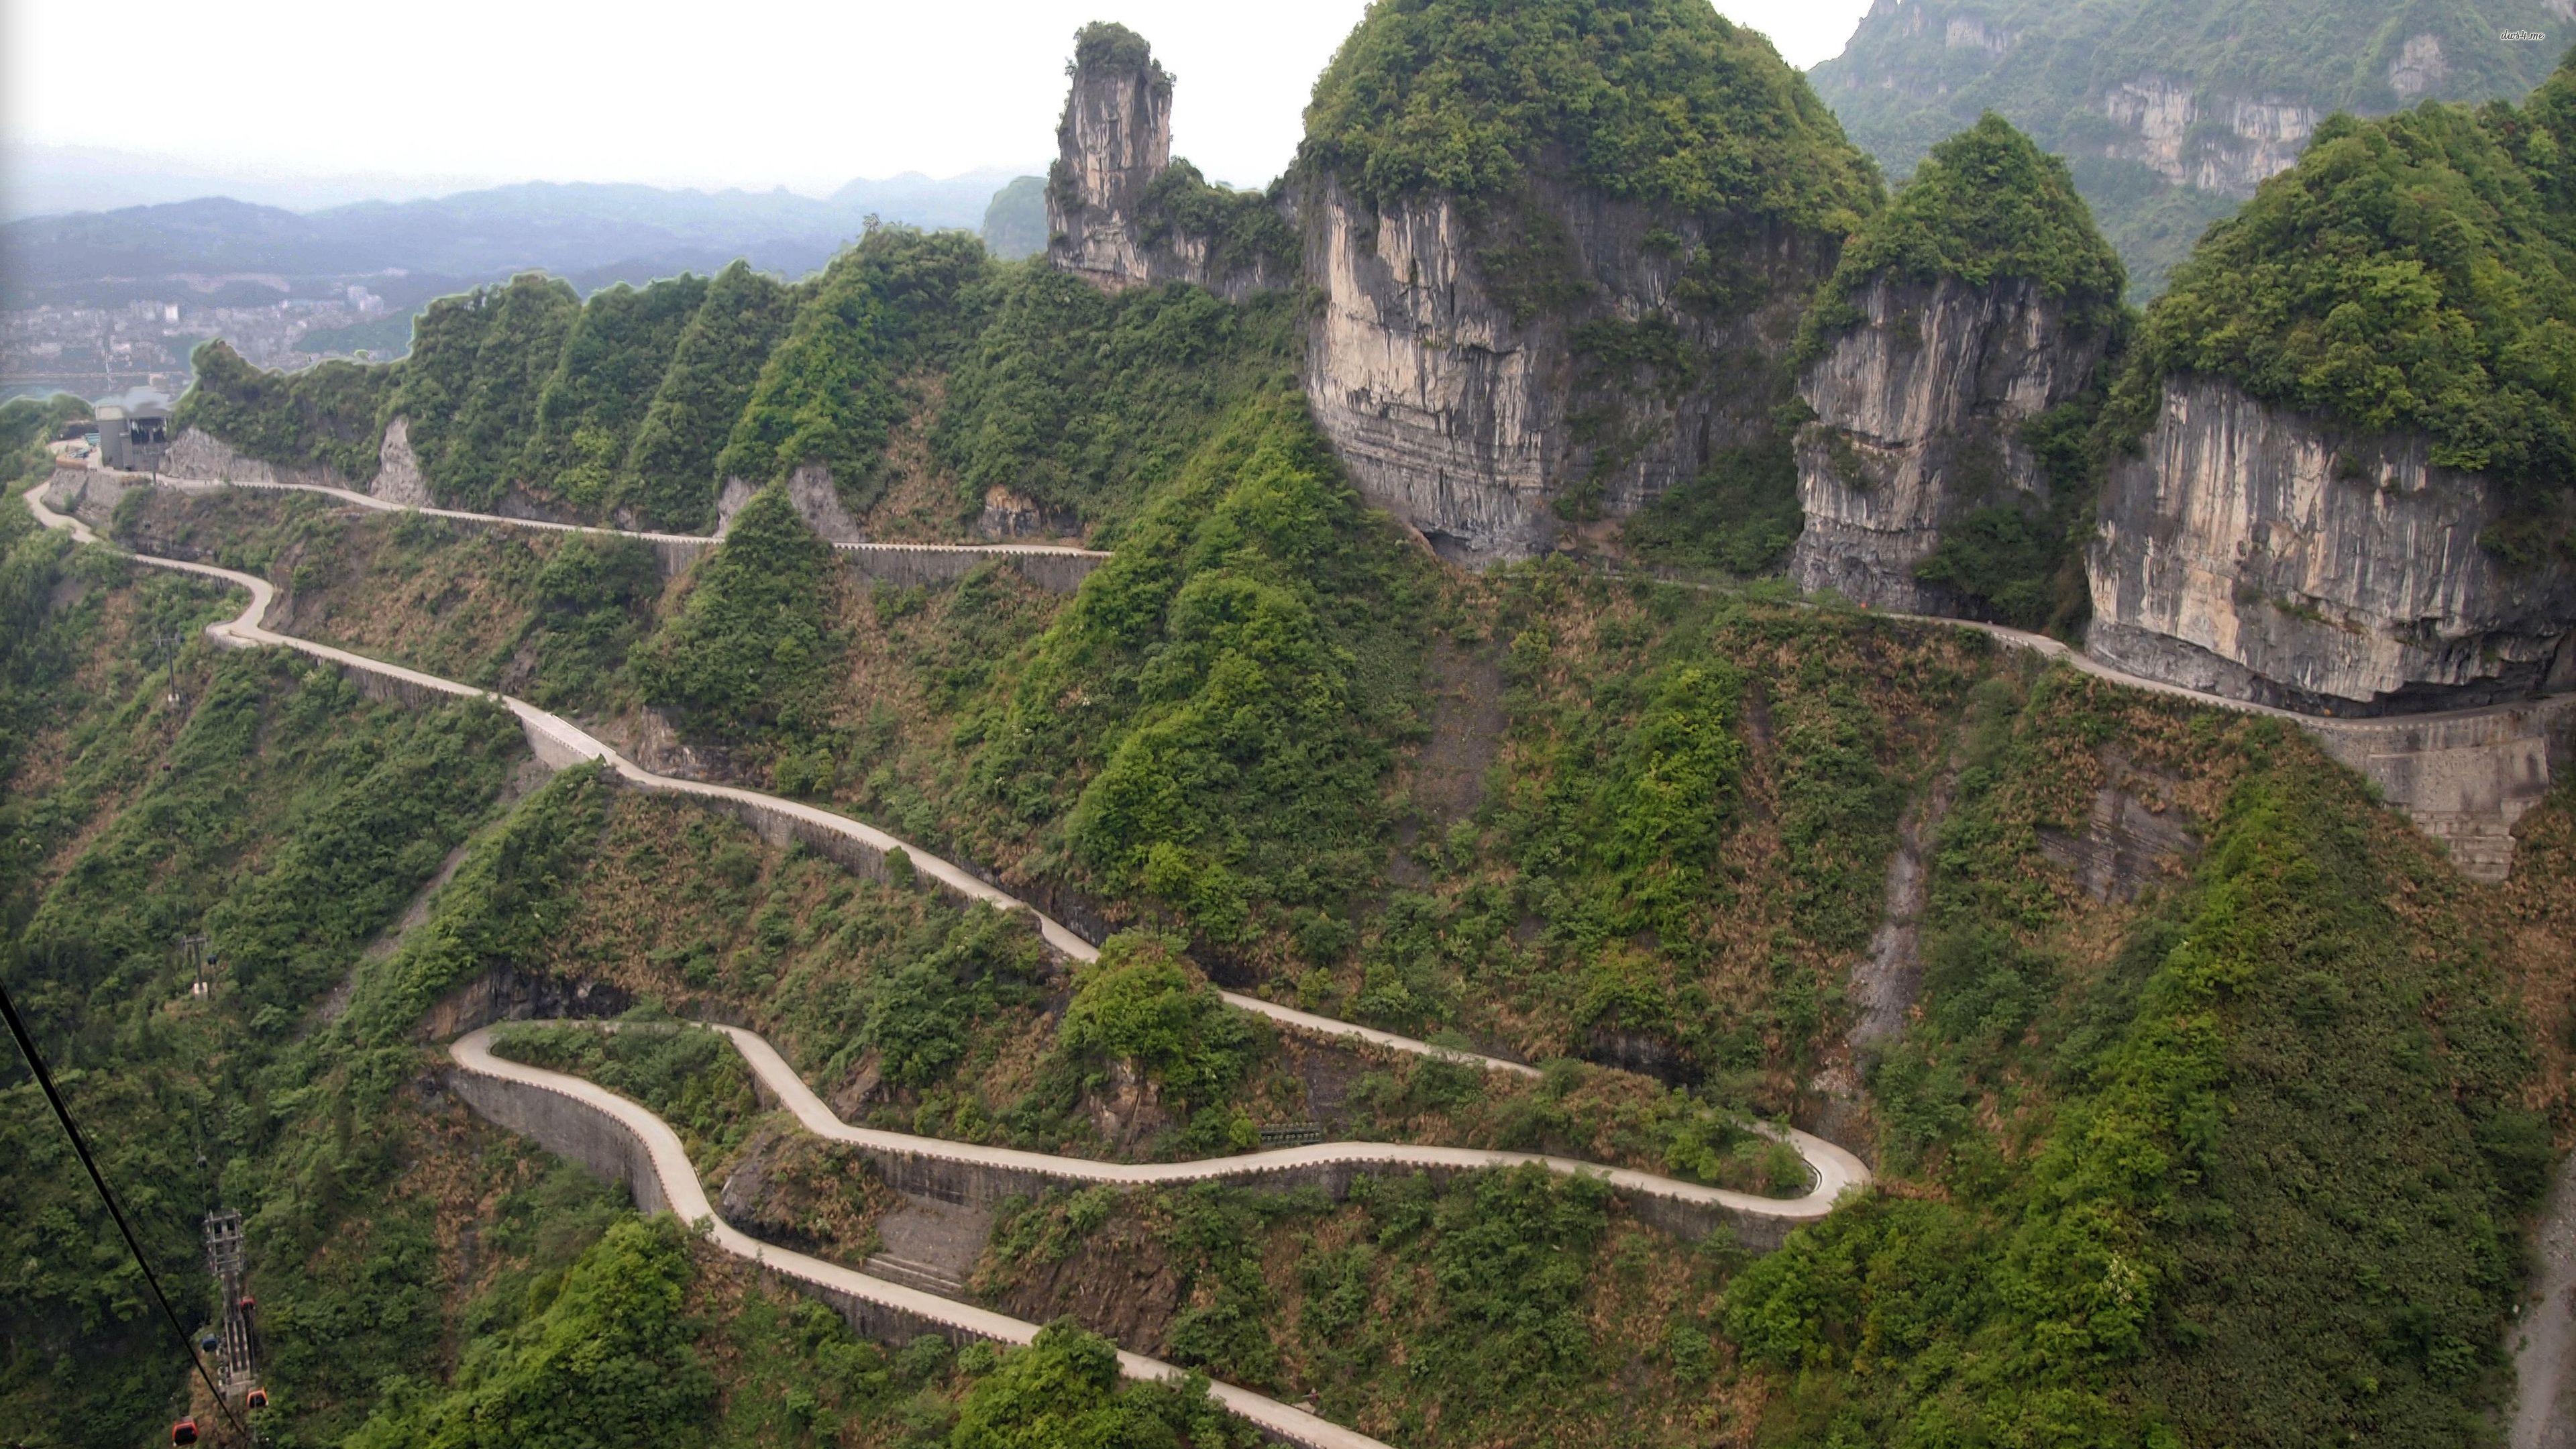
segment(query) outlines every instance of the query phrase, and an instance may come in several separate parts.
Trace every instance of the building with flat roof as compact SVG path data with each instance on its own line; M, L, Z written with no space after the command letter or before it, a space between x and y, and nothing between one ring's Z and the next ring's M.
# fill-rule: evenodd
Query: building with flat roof
M102 465L109 469L132 472L155 472L169 446L169 408L158 404L146 403L130 407L110 405L97 408L95 415Z

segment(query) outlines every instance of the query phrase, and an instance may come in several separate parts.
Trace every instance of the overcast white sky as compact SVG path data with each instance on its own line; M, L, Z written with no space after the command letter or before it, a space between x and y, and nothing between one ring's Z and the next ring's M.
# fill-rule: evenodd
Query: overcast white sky
M1365 8L1362 0L933 0L929 3L617 0L0 0L0 125L10 143L111 148L238 174L292 177L356 173L481 180L586 180L824 192L853 177L1030 165L1051 156L1071 31L1090 18L1118 19L1141 32L1177 77L1176 149L1219 180L1264 183L1291 158L1311 82ZM1792 63L1804 67L1839 52L1869 0L1718 0L1718 10L1768 33Z

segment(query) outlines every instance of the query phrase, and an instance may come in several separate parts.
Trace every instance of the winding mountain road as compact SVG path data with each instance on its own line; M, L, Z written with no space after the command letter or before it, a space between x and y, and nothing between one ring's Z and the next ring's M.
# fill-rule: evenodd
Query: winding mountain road
M1809 1133L1769 1127L1798 1151L1810 1171L1811 1191L1796 1199L1773 1199L1569 1159L1521 1153L1394 1144L1330 1143L1196 1163L1119 1165L850 1127L833 1114L765 1040L747 1031L721 1027L762 1081L810 1132L865 1148L949 1158L1075 1182L1148 1183L1248 1176L1335 1164L1396 1169L1478 1169L1536 1163L1557 1172L1594 1176L1623 1191L1791 1222L1822 1218L1842 1195L1869 1182L1869 1170L1854 1154ZM744 803L843 836L879 853L904 850L914 869L958 897L1032 915L1046 943L1075 962L1097 960L1098 948L1052 918L949 861L849 817L756 791L666 776L643 769L571 722L527 702L264 628L276 591L265 579L216 566L137 553L126 555L139 563L221 581L247 591L250 600L239 616L208 626L207 635L226 647L282 647L415 690L461 698L494 697L515 714L540 761L558 768L596 760L639 789ZM653 1113L594 1084L492 1056L488 1029L463 1036L449 1050L461 1071L557 1094L614 1121L645 1149L665 1202L686 1222L708 1221L710 1240L732 1254L844 1295L1006 1343L1027 1343L1037 1326L761 1243L717 1219L675 1133ZM1225 991L1228 1004L1298 1031L1353 1040L1389 1050L1472 1063L1494 1072L1536 1077L1531 1065L1439 1046ZM1385 1449L1379 1442L1247 1390L1219 1383L1211 1390L1230 1410L1284 1438L1319 1449ZM36 489L21 496L37 522L89 545L102 542L86 524L49 508ZM1133 1377L1161 1380L1180 1373L1174 1366L1121 1351L1122 1370Z
M728 1036L761 1087L815 1136L874 1152L899 1154L1030 1174L1071 1185L1144 1186L1247 1179L1327 1167L1467 1171L1535 1165L1563 1175L1591 1177L1623 1192L1661 1198L1678 1203L1795 1221L1822 1218L1845 1191L1867 1180L1867 1168L1842 1150L1812 1137L1801 1143L1823 1149L1809 1160L1815 1178L1808 1193L1794 1199L1770 1198L1560 1156L1496 1150L1346 1141L1260 1151L1183 1162L1121 1163L1002 1148L850 1125L832 1111L767 1039L747 1029L712 1023L693 1024ZM491 1055L490 1026L457 1039L450 1053L470 1070L522 1080L541 1070ZM615 1030L617 1024L573 1021L548 1024Z
M488 1027L457 1040L450 1051L461 1070L557 1096L612 1122L642 1148L663 1204L683 1222L700 1231L713 1246L768 1271L932 1325L1004 1344L1025 1345L1035 1340L1037 1324L876 1277L758 1240L726 1223L714 1209L677 1133L649 1109L583 1079L518 1063L490 1054ZM1390 1449L1383 1442L1320 1418L1309 1411L1230 1384L1212 1381L1209 1392L1224 1408L1275 1436L1312 1449ZM1124 1377L1149 1382L1180 1378L1185 1371L1167 1362L1120 1350L1117 1358Z
M2317 717L2129 674L2053 638L1983 622L1897 614L1884 616L1968 629L2116 685L2296 725L2387 792L2421 827L2452 845L2465 873L2500 880L2511 865L2511 824L2550 785L2547 735L2572 708L2571 697L2375 719ZM555 766L597 759L640 788L722 799L771 811L881 851L903 848L917 869L960 897L1032 913L1049 945L1073 960L1096 959L1096 949L1064 926L960 868L848 817L752 791L666 777L641 769L567 720L503 695L542 759ZM676 1136L653 1113L590 1084L491 1057L484 1032L453 1046L459 1068L574 1097L622 1124L647 1148L669 1204L687 1220L714 1217ZM712 1239L726 1250L845 1295L1005 1342L1027 1343L1033 1325L759 1243L717 1221ZM1255 1160L1275 1158L1281 1171L1314 1154L1373 1166L1498 1165L1521 1156L1457 1149L1331 1144L1204 1164L1125 1165L1007 1153L1066 1181L1161 1181L1261 1171ZM1560 1159L1540 1159L1553 1170L1594 1173L1629 1191L1714 1203L1738 1211L1802 1220L1822 1215L1839 1195L1868 1181L1868 1171L1851 1153L1809 1134L1788 1132L1814 1178L1811 1193L1796 1200L1763 1199ZM262 579L202 564L135 554L139 562L222 580L249 591L251 606L208 632L224 644L281 646L420 689L467 697L483 691L262 628L275 591ZM2570 1374L2553 1337L2576 1337L2557 1275L2530 1331L2522 1362L2514 1443L2538 1444L2554 1431L2556 1388ZM728 1029L757 1074L809 1131L855 1145L971 1156L1001 1151L872 1132L839 1122L764 1040ZM615 533L660 545L706 548L712 540L403 505L354 491L308 484L181 481L190 492L229 487L317 493L354 506L547 531ZM1301 1031L1353 1039L1386 1049L1472 1061L1491 1071L1536 1075L1526 1064L1447 1049L1226 992L1228 1003ZM1377 1442L1241 1388L1220 1384L1212 1391L1233 1411L1284 1439L1322 1449L1367 1449ZM1103 556L1059 545L862 545L937 553ZM40 522L97 543L89 527L47 509L35 490L25 500ZM1173 1366L1122 1352L1122 1371L1139 1378L1170 1377ZM2576 1214L2552 1213L2553 1232Z
M314 494L373 511L417 514L428 517L552 532L614 536L661 545L708 547L721 541L721 535L681 534L524 518L397 502L354 490L318 484L272 481L239 481L160 477L155 484L184 492L209 492L229 489ZM833 543L834 548L845 551L880 551L1008 557L1106 559L1108 553L1067 545L998 543L960 544L868 541Z
M2126 672L2054 637L1979 620L1867 609L1873 617L1971 630L2010 648L2027 651L2114 684L2216 708L2281 720L2305 728L2360 733L2393 733L2433 725L2481 721L2531 708L2528 702L2380 716L2321 716L2213 693ZM378 512L406 512L479 524L631 538L652 543L704 546L720 541L721 535L677 534L531 519L401 503L349 489L316 484L273 481L235 481L163 477L157 485L192 493L230 489L311 493ZM903 550L931 553L1104 559L1108 553L1063 545L894 543L833 544L841 550ZM1718 586L1657 576L1612 571L1606 575L1708 590Z

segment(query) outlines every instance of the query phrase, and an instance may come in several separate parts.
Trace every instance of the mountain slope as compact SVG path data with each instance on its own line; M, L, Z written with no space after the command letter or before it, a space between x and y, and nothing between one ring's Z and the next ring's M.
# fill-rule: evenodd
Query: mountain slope
M2543 78L2565 44L2570 14L2561 0L2250 0L1877 0L1843 54L1814 68L1811 80L1854 139L1897 176L1909 172L1933 143L1992 108L2072 163L2077 182L2129 266L2137 295L2151 295L2205 227L2294 160L2323 118L2339 110L2378 115L2429 99L2476 100L2523 95Z

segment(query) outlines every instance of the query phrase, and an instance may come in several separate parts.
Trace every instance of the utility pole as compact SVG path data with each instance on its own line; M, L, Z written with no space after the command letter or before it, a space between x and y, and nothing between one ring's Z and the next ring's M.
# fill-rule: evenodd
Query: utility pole
M155 632L154 641L160 653L162 665L166 668L168 677L166 694L168 703L176 705L182 702L182 697L176 686L176 662L187 641L188 635L184 630L163 630Z
M211 999L215 990L215 972L218 962L207 935L200 933L179 938L174 944L173 951L178 964L192 976L191 997L199 999Z

